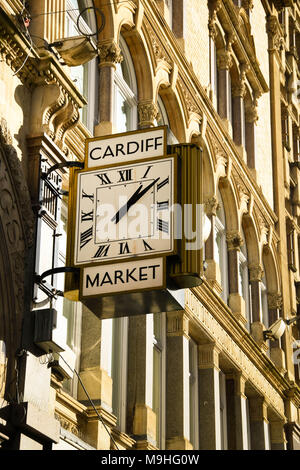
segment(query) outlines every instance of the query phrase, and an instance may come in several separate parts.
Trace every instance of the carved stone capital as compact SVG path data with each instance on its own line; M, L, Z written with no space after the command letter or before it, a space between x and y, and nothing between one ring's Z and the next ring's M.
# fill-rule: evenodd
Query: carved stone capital
M158 106L151 100L147 100L138 103L138 105L139 125L142 127L152 127L155 125L155 121L157 118L159 114Z
M210 344L206 344L200 345L198 347L198 365L199 369L219 368L219 355L220 351L217 346L213 343L208 343Z
M254 5L254 0L242 0L242 6L245 10L249 10L251 11L253 9Z
M252 264L253 265L249 265L249 281L252 282L261 281L264 274L264 271L261 265L259 263L258 265Z
M217 64L219 69L222 70L229 70L233 64L231 52L227 50L224 49L217 52Z
M246 104L245 109L245 119L247 123L254 123L259 119L258 114L257 108L257 104L253 103L249 104Z
M246 89L245 82L240 80L238 83L232 85L232 96L235 97L239 97L244 98L244 97L246 93Z
M177 311L175 312L168 312L167 315L167 335L170 336L184 336L188 337L189 327L189 320L185 312L186 311Z
M268 307L270 310L277 309L281 309L282 305L282 297L281 293L268 293Z
M228 251L233 250L239 250L240 248L244 243L242 236L238 231L228 231L226 234L227 247Z
M204 202L205 210L205 212L207 216L216 216L216 213L219 207L219 204L217 198L214 196Z
M106 40L105 40L98 42L98 53L100 61L100 67L105 66L113 66L118 63L122 62L123 58L120 47L116 44L114 40L110 39Z

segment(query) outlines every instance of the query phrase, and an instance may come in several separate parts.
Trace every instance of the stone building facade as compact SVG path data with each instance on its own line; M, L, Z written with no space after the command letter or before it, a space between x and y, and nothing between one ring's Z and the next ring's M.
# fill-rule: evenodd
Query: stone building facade
M281 337L272 341L263 333L280 317L286 322L298 314L300 272L299 183L300 160L299 107L300 7L298 0L40 0L0 0L0 346L0 440L2 449L178 449L300 449L299 320L287 325ZM184 308L175 312L101 320L81 304L62 298L63 274L51 274L42 283L38 275L65 264L69 171L65 164L84 160L84 139L167 124L171 143L198 143L203 149L205 211L211 222L211 232L205 244L205 271L202 285L179 292ZM54 306L58 314L54 333L66 343L63 355L46 354L35 338L36 313ZM79 37L81 59L65 51L66 38ZM48 180L43 175L56 164Z

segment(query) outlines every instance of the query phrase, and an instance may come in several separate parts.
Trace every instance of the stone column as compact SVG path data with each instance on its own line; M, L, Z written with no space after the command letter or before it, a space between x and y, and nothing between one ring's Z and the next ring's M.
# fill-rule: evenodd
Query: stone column
M263 332L265 328L264 327L261 316L262 316L261 307L261 293L260 284L264 272L262 266L259 264L256 265L249 265L249 280L251 288L251 298L252 316L251 333L254 338L258 343L261 347L264 343Z
M141 129L145 128L154 127L155 125L155 121L158 117L159 114L158 107L152 100L143 100L138 103L139 128Z
M229 87L230 71L232 64L232 59L231 52L228 50L224 49L217 52L218 80L219 85L218 88L218 110L219 114L222 119L229 120L229 98L230 100L229 94L231 91Z
M98 42L99 66L99 110L98 123L95 127L95 136L110 134L113 132L113 105L114 99L113 95L114 87L114 75L116 67L116 64L122 62L123 58L119 47L113 39L106 39Z
M249 400L250 427L251 437L251 450L269 450L268 443L268 427L267 410L267 406L264 397L250 397Z
M287 446L286 445L286 441L284 428L285 422L283 419L277 419L279 420L274 419L270 419L270 432L271 450L286 450Z
M286 370L285 361L285 357L284 352L281 347L281 341L279 340L269 341L270 349L270 357L282 374ZM282 306L282 297L280 293L268 293L268 305L269 321L269 325L272 325L279 317L279 312Z
M245 146L244 137L244 130L243 128L245 124L244 107L244 98L246 90L245 85L245 80L241 80L236 84L232 85L232 102L233 124L233 140L237 146Z
M216 197L214 196L205 202L205 212L209 219L211 223L211 229L210 234L205 244L205 261L207 264L207 268L205 274L206 277L210 282L215 290L219 293L222 291L221 286L221 276L219 267L215 260L215 219L217 210L219 205Z
M189 397L189 348L188 325L188 319L184 311L167 313L167 357L166 361L167 379L167 391L166 395L167 399L166 414L166 445L167 449L182 450L191 450L192 446L189 441L190 435L190 408Z
M247 398L245 394L245 387L246 379L241 373L237 372L228 377L226 381L227 411L228 433L228 450L248 450L248 440L247 417L247 405L246 407Z
M156 413L152 410L153 358L153 344L149 342L149 335L147 335L147 315L141 315L137 316L133 316L129 318L129 330L128 335L130 339L128 343L128 365L127 402L127 418L126 423L127 433L133 436L137 441L137 447L141 450L153 449L156 442Z
M198 346L199 356L198 364L199 370L199 412L200 416L199 427L199 432L200 450L221 450L221 434L220 411L220 407L219 358L219 350L214 343L210 343Z
M236 231L228 231L226 235L228 254L228 259L229 293L229 306L232 310L233 314L245 325L247 321L246 316L245 302L243 298L239 292L239 273L238 258L238 254L243 243L242 237L240 233Z

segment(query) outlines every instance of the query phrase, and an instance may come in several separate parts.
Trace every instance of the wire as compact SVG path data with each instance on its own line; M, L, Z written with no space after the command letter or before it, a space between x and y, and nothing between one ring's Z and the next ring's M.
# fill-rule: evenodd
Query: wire
M62 13L74 11L79 11L80 13L80 9L78 8L72 8L74 9L57 10L59 11L51 12L47 12L34 15L31 16L31 18L35 18L35 17ZM104 6L114 5L114 3L113 2L109 2L101 5L101 9ZM118 2L119 4L124 3L128 3L129 0L122 0ZM87 7L90 9L95 9L97 8L90 6L92 7Z
M105 429L109 435L113 443L117 450L119 450L119 449L112 435L106 425L102 417L99 413L95 406L86 389L77 371L76 370L71 368L71 367L62 356L60 353L57 353L59 356L65 363L73 373L75 373L86 395L94 410Z
M24 18L22 15L22 21L23 19L24 26L26 29L25 34L28 38L30 42L30 48L25 59L22 64L19 68L20 69L17 69L13 75L14 76L16 76L21 70L25 65L33 48L34 44L30 34L25 24Z

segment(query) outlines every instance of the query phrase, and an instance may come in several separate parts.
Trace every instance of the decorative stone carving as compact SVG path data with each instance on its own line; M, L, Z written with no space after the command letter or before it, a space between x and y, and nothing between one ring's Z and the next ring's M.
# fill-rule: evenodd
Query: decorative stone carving
M251 11L253 9L254 5L254 0L242 0L242 6L245 10L249 10Z
M219 369L219 357L220 349L213 343L208 343L210 344L206 344L200 345L198 347L198 368L201 369L215 368Z
M281 309L282 305L282 297L281 293L268 293L268 307L270 310L277 309Z
M284 37L282 35L279 23L277 17L273 15L269 15L267 18L267 27L266 27L269 40L269 50L272 51L279 51L284 41Z
M240 248L244 243L242 236L238 231L229 231L226 233L226 237L227 247L228 251L233 250L239 250Z
M258 265L250 264L249 267L249 280L250 282L254 282L261 281L264 274L264 271L261 265L259 263Z
M145 27L148 33L156 63L156 65L160 62L164 62L171 70L172 66L172 61L169 56L169 55L159 39L156 34L151 25L148 21L145 21Z
M191 118L196 118L197 121L202 122L202 113L199 107L195 101L191 93L186 86L181 78L179 77L177 81L178 87L179 85L179 90L183 98L181 103L184 103L186 109L187 121L191 120Z
M225 70L223 69L229 70L233 64L231 52L227 50L223 49L217 52L217 62L218 68L221 70Z
M214 196L204 202L205 212L207 216L216 216L217 211L219 207L219 203L216 197L217 196Z
M174 312L168 312L167 315L167 335L170 336L183 336L183 335L188 337L189 327L189 321L188 317L184 311L178 311Z
M123 57L120 48L113 39L109 39L98 42L98 53L100 62L100 66L112 66L123 61Z
M151 100L144 100L146 101L139 102L138 105L139 125L142 127L152 127L155 125L155 121L158 117L159 113L158 106Z
M34 218L32 210L30 197L28 189L24 179L24 175L16 151L12 145L12 138L7 126L5 119L1 118L0 123L0 146L2 146L6 156L10 172L18 197L18 203L20 207L20 212L25 229L24 233L26 237L26 243L29 248L34 244ZM3 172L5 165L3 161L0 165L0 181L7 181L7 176ZM10 240L13 233L11 231ZM2 189L4 190L5 186L3 185Z

